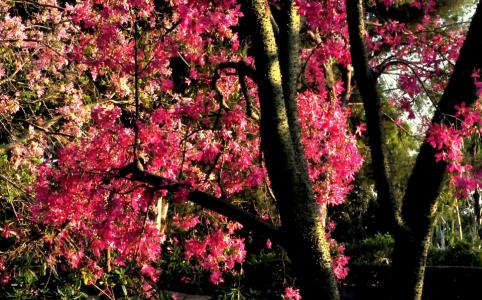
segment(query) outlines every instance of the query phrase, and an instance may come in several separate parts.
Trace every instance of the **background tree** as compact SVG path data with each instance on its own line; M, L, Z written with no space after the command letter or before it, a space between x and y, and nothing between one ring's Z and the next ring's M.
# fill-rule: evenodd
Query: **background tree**
M431 227L437 200L447 168L447 162L454 163L454 159L440 158L430 133L428 137L422 144L403 199L402 207L400 208L395 197L389 177L390 171L388 165L384 131L380 118L381 112L380 107L381 99L376 87L377 83L369 64L366 49L363 41L364 27L362 2L355 3L347 0L347 8L350 32L351 50L356 79L364 101L365 110L367 114L367 124L371 150L373 170L376 174L377 190L381 198L392 204L394 230L396 239L394 254L394 285L397 291L393 297L399 299L420 299L422 294L423 281L425 262L429 245ZM481 68L481 62L476 53L481 50L482 44L477 40L476 36L481 27L481 9L479 5L460 54L448 84L433 116L431 126L436 127L439 123L448 126L456 126L456 120L450 116L455 116L457 108L463 101L469 107L474 104L478 97L476 85L473 81L473 71ZM466 86L463 92L461 86Z

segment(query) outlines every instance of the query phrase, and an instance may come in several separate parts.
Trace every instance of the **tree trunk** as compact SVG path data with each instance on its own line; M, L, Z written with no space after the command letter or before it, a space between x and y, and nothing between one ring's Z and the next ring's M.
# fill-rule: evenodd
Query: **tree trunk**
M261 134L262 148L268 173L280 212L283 233L286 239L284 244L296 272L303 299L325 299L330 300L339 299L336 279L333 272L328 243L325 238L325 228L321 221L320 210L315 200L306 166L306 161L300 137L300 131L296 105L296 80L299 70L299 37L300 21L294 1L282 1L283 14L279 40L284 51L279 51L272 24L268 2L264 0L250 0L248 4L247 16L256 24L253 34L253 38L261 111Z
M381 105L382 107L382 99L377 88L377 81L372 70L369 65L368 58L368 53L364 41L364 21L363 2L360 0L347 0L346 3L350 42L350 50L356 83L362 97L366 117L367 131L372 162L373 174L376 186L378 203L386 212L381 220L380 228L389 230L394 228L401 227L400 206L395 196L390 178L390 174L386 144L385 132L383 127Z

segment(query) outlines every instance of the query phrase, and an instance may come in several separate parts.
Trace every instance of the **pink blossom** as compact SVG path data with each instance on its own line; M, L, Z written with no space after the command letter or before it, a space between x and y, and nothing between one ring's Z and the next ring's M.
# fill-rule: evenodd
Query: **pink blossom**
M272 248L272 243L270 239L267 239L266 242L266 248L269 250L273 249Z
M294 288L290 287L286 287L288 288L285 288L283 297L287 300L300 300L303 298L300 296L299 289Z
M141 269L141 273L144 275L148 276L153 282L157 282L159 278L159 271L157 270L149 264L145 264Z

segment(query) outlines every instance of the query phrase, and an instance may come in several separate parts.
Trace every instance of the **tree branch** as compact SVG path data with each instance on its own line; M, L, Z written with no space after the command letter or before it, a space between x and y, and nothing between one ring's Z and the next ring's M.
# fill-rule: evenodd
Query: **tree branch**
M220 214L234 221L238 222L255 233L261 235L268 237L281 245L285 244L279 229L272 225L260 219L256 216L247 212L227 201L213 196L207 193L199 191L190 191L187 198L194 203L202 207ZM187 188L188 186L178 183L172 180L167 179L139 169L135 163L133 163L119 170L119 176L123 177L130 180L142 182L148 184L154 189L159 190L163 189L172 192L178 191L182 188Z
M257 85L258 83L255 69L248 64L244 61L241 60L237 62L224 62L219 64L216 68L213 76L211 82L211 87L216 93L218 100L219 104L219 108L216 114L216 118L214 122L213 128L217 127L221 115L222 109L228 110L229 108L225 101L221 92L217 86L217 82L220 78L218 71L228 69L235 69L239 78L242 93L245 98L246 104L246 115L254 119L254 120L259 121L259 116L253 112L251 102L249 98L247 85L245 77L246 76L250 77Z
M278 229L272 225L260 219L254 215L243 210L237 206L225 200L213 196L207 193L199 191L193 191L189 193L188 199L194 203L227 217L230 219L238 222L244 226L250 229L254 232L271 238L279 244L284 245L284 242Z
M377 89L377 82L373 71L370 67L368 61L368 55L363 36L365 31L364 27L363 10L363 1L346 0L347 16L350 40L350 50L354 71L355 79L363 101L366 117L367 129L373 169L379 202L388 204L392 210L392 214L390 222L392 226L396 231L404 229L404 226L400 211L400 206L395 197L392 185L389 178L390 173L387 154L385 134L383 127L381 105L382 101Z
M250 65L246 62L242 60L241 60L237 62L225 62L221 63L217 66L216 70L233 69L237 70L238 74L243 74L249 77L258 84L257 74L256 76L256 70Z

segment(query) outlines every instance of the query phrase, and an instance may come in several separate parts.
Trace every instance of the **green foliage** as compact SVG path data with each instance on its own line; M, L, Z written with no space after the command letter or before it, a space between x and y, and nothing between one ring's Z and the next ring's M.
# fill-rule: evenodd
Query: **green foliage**
M482 242L472 243L465 241L458 241L444 250L432 248L428 252L427 265L440 266L461 266L482 267ZM367 264L389 264L394 245L394 240L392 236L388 234L376 234L375 236L363 240L355 244L347 245L347 253L352 259L352 263Z
M4 293L3 297L6 299L37 299L41 298L52 299L85 299L88 295L80 277L74 272L62 272L58 273L43 267L38 268L34 266L34 262L30 261L25 261L24 266L17 268L18 272L16 277L11 283L4 287Z
M388 234L381 234L379 233L374 236L363 240L358 243L347 246L347 255L351 257L353 263L372 264L386 264L390 262L391 257L394 245L394 240L392 236Z
M476 0L439 0L439 8L437 11L438 14L444 18L449 19L455 21L462 19L467 18L466 16L470 10L474 8L476 4Z
M378 200L372 167L368 139L366 134L359 139L359 148L365 159L364 165L357 175L353 188L346 201L342 205L330 208L330 218L338 224L333 235L339 242L353 243L370 237L378 233L390 232L391 228L390 212L391 208L389 204ZM414 163L420 140L413 132L414 130L408 124L397 124L395 120L403 119L403 112L386 102L383 106L383 120L390 173L390 178L396 198L400 201L403 196L410 173ZM352 107L350 121L354 130L360 124L365 122L365 116L362 107ZM355 95L353 101L358 101Z
M482 267L482 250L478 246L468 242L464 241L460 241L453 246L448 248L445 250L435 249L431 249L428 256L427 261L427 265L457 266L463 266Z

